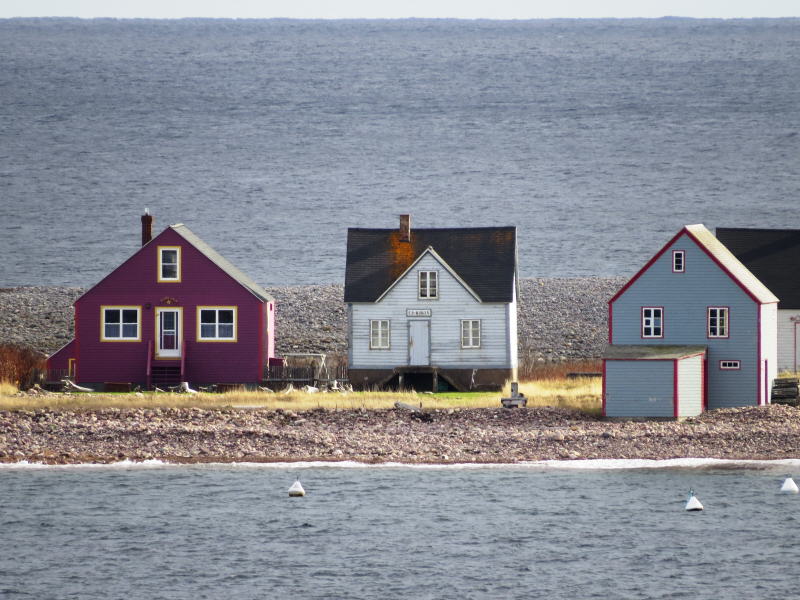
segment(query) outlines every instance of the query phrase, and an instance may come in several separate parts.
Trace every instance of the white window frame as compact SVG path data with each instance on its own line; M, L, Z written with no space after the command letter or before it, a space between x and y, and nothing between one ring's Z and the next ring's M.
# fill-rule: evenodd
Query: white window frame
M713 306L707 307L707 338L722 339L729 338L730 332L730 314L729 307ZM711 325L714 318L715 324ZM712 326L714 329L712 332Z
M141 341L141 306L129 306L105 305L100 307L100 331L101 341L118 342L136 342ZM131 321L123 321L124 311L136 311L136 336L124 335L124 326L135 324ZM106 323L107 311L113 311L118 313L119 322ZM119 333L117 336L107 335L106 330L107 325L119 325Z
M641 307L641 337L649 339L660 339L664 337L664 311L663 307ZM660 333L656 334L655 331L656 328L660 329ZM648 316L647 311L652 311Z
M381 350L390 349L391 345L391 322L387 319L375 319L370 321L369 345L370 349L379 349Z
M430 270L426 271L418 271L418 299L425 300L433 300L438 299L439 284L438 271L434 270Z
M158 246L158 273L157 282L181 282L181 246ZM176 275L173 277L164 277L164 267L174 265L176 269ZM164 253L168 251L171 252L175 252L175 262L164 262Z
M196 338L198 342L236 342L238 338L238 306L197 306L197 336ZM232 336L219 336L220 325L219 314L222 311L232 311L233 321ZM203 326L202 315L203 311L212 311L216 314L214 323L215 328L213 336L207 336L203 335ZM208 321L205 325L211 325Z
M741 360L719 360L719 370L741 370Z
M672 256L673 254L672 273L685 273L685 250L674 250Z
M461 347L464 349L472 349L481 347L482 326L480 319L463 319L461 322ZM477 324L477 334L475 333L474 328L475 324Z

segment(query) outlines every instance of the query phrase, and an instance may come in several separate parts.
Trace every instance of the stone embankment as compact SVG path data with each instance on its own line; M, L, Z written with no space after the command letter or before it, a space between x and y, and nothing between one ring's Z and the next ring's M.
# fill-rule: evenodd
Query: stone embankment
M501 463L553 459L663 459L685 457L740 459L800 458L800 409L778 405L719 410L680 422L609 422L558 408L502 409L469 409L432 412L430 421L417 419L407 410L314 410L298 413L280 410L112 409L89 411L66 411L46 410L0 412L0 462L34 461L58 464L157 459L173 462L259 462L319 460L338 461L425 463Z
M607 337L607 301L624 282L624 278L539 278L521 280L518 316L520 356L529 360L555 360L593 358L599 356ZM342 354L346 352L346 315L341 284L266 288L276 299L276 342L278 354L289 352L319 352ZM0 289L0 342L20 344L47 353L52 353L70 340L73 334L72 302L85 290L73 287L22 287Z

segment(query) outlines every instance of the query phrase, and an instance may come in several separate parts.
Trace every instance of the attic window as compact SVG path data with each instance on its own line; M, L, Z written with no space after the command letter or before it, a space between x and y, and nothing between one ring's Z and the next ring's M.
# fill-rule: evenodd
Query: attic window
M681 273L685 272L685 251L681 250L674 250L673 253L673 264L672 271L675 273Z
M438 279L436 271L419 271L419 299L436 299L438 296Z
M181 248L178 246L158 246L158 282L180 282L181 278Z

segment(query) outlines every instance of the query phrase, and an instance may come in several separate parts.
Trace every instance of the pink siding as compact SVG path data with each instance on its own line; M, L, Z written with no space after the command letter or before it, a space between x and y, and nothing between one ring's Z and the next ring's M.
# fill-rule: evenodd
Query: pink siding
M47 360L48 380L52 380L57 378L61 378L61 373L66 374L69 368L69 359L76 359L76 353L77 347L76 340L73 339L68 343L53 354ZM51 378L50 373L54 373Z
M272 354L272 321L264 318L269 303L261 300L226 273L176 232L168 228L156 237L76 302L76 329L78 341L78 383L126 382L145 383L148 348L156 346L156 307L182 307L183 321L182 338L185 344L186 379L192 384L215 383L256 383L261 381L263 365ZM233 342L197 342L197 306L237 306L237 340ZM140 341L101 341L101 309L103 305L141 306ZM181 282L157 282L158 246L181 246ZM180 366L180 359L161 360L153 357L153 366Z

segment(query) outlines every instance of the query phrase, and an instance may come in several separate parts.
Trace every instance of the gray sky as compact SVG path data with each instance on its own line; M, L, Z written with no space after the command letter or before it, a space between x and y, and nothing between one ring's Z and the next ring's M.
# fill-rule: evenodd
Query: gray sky
M250 0L3 0L0 4L0 17L31 16L56 16L133 18L137 17L160 18L205 17L254 18L286 17L293 18L400 18L404 17L522 19L536 18L647 17L675 16L735 18L800 16L800 2L793 0L562 0L555 2L538 0Z

